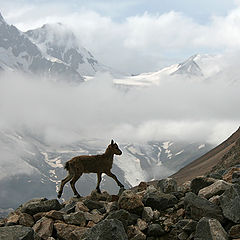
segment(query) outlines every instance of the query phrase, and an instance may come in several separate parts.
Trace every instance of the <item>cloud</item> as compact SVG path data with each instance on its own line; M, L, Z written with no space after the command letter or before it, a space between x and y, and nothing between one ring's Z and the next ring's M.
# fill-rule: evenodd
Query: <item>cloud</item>
M0 87L0 102L1 128L20 129L30 129L34 134L43 136L47 142L54 144L65 144L84 139L103 139L107 141L113 138L125 143L152 141L150 140L193 141L210 142L216 144L228 137L239 125L240 114L237 110L239 101L238 87L239 83L231 84L225 79L219 79L215 81L200 82L190 81L179 78L172 80L167 79L158 86L140 89L131 89L126 92L113 85L111 77L107 75L99 75L93 80L77 86L73 86L63 83L48 82L40 79L34 79L13 74L1 76Z

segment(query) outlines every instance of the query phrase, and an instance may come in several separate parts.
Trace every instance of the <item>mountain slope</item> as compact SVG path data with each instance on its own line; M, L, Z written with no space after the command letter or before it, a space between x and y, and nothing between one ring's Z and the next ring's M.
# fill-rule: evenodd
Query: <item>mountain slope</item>
M210 151L181 169L170 177L177 179L178 183L182 183L195 177L203 175L211 171L216 171L221 169L230 167L240 163L240 154L239 156L240 151L239 147L240 139L240 127L236 132L232 134L229 138L219 145ZM235 161L232 160L235 158Z

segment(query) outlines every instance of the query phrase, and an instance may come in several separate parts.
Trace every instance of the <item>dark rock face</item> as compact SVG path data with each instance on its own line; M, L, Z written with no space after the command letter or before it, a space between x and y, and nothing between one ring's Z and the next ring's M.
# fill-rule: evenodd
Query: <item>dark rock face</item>
M150 226L149 224L147 235L151 237L159 237L165 234L165 232L159 224L151 224Z
M26 240L33 240L34 238L34 233L33 229L29 227L25 227L20 225L15 225L17 226L12 226L0 227L0 239L3 240L13 240L17 239Z
M195 220L199 220L203 217L212 217L217 219L220 221L224 220L223 219L223 216L220 208L214 204L203 198L202 198L191 192L190 192L186 194L184 201L185 208L186 212L186 216Z
M107 217L106 219L116 219L122 222L123 225L125 229L126 229L130 221L131 217L130 213L127 211L123 209L121 209L110 213Z
M149 192L144 195L143 200L144 205L153 208L151 209L156 209L160 211L174 206L178 201L176 197L174 195L157 192Z
M178 191L177 190L177 184L176 180L175 180L171 178L165 178L167 179L162 179L158 181L157 186L160 191L164 193L169 193Z
M221 207L223 211L223 215L228 219L234 222L235 223L240 223L240 185L236 184L234 184L231 188L227 190L221 195L219 199L220 203L220 207Z
M96 209L100 209L104 207L104 204L100 202L92 200L87 199L84 201L84 205L90 210Z
M97 240L95 239L102 240L127 240L128 238L123 226L122 222L116 219L108 219L101 221L101 222L90 229L86 231L86 232L81 239L84 240Z
M46 200L34 202L30 202L23 205L21 209L21 212L31 214L29 215L33 215L39 212L47 212L53 210L59 210L61 209L61 205L56 198L51 200Z
M228 235L218 220L210 218L207 218L203 217L199 222L197 225L196 231L195 235L194 240L214 240L219 239L224 240L228 240Z
M235 239L240 238L240 224L232 226L230 230L229 231L229 235L230 237Z
M192 193L198 194L199 190L201 190L201 189L206 187L214 183L216 180L212 178L200 177L196 177L198 178L194 178L191 182L190 188Z

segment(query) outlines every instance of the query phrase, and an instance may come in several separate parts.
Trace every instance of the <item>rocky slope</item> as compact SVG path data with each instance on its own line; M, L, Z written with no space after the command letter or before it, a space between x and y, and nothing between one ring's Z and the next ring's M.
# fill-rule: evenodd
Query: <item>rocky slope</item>
M193 178L197 176L203 175L207 173L218 173L229 167L233 166L240 163L240 127L236 132L232 134L229 138L219 145L199 158L189 164L171 176L176 179L178 183L182 183Z
M175 240L214 240L219 239L223 240L240 238L240 205L236 203L240 202L240 167L227 169L219 178L199 177L194 178L191 182L187 182L179 187L174 179L169 178L158 181L155 187L144 182L140 183L134 190L119 191L119 195L110 195L106 192L99 194L93 190L90 196L79 198L72 198L65 202L61 203L56 199L48 200L44 198L36 199L31 200L23 204L5 218L0 221L0 240L15 240L19 239L32 240L32 239L39 240L72 240L76 239L89 240L109 240L113 239L124 240L165 240L170 239Z

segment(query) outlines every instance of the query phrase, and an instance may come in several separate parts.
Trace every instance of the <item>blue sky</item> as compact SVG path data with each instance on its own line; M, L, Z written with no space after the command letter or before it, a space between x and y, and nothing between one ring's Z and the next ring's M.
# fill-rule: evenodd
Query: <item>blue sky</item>
M0 0L1 11L7 22L16 26L23 31L39 27L46 23L50 23L61 22L73 30L79 39L79 43L86 48L91 51L96 58L105 64L124 72L137 73L155 71L171 64L182 61L191 56L197 53L204 54L204 53L215 54L222 53L226 51L235 51L240 49L240 0L170 0L124 0L120 1L116 0L80 0L82 1L72 0L67 1L57 0L48 1L44 0L14 0L10 1Z

